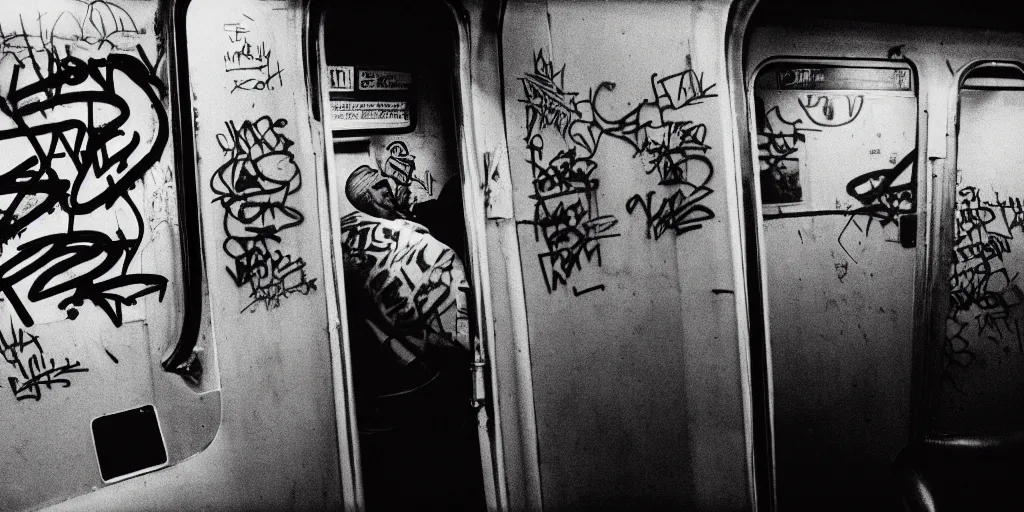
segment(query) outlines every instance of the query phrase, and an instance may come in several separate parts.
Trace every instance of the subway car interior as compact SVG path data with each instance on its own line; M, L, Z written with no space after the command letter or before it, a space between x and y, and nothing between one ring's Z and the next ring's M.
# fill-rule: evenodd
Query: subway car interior
M1024 510L1018 483L1024 476L1024 255L1024 96L1024 22L994 2L758 0L5 0L0 11L0 474L0 510L418 510L981 511Z

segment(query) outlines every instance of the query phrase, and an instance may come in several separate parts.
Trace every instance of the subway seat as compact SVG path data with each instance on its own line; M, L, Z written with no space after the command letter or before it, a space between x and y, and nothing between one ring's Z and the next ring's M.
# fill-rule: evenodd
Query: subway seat
M904 448L897 457L893 467L893 475L906 509L913 512L982 511L1024 511L1024 430L1009 434L972 436L933 436Z

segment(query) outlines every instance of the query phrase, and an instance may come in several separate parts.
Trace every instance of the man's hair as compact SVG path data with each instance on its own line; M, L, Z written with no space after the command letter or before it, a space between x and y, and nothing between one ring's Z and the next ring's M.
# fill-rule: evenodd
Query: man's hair
M363 164L351 173L346 183L345 192L348 199L355 208L366 213L373 213L372 202L371 188L383 178L383 175L377 170Z

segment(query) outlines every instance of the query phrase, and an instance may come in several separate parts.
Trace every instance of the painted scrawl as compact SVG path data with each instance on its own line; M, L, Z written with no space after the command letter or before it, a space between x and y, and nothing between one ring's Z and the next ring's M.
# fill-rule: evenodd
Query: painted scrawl
M533 220L520 222L533 226L535 239L543 242L546 250L538 255L547 291L553 292L561 285L565 285L575 270L581 269L584 260L601 266L600 240L620 236L612 231L618 221L614 216L598 214L597 193L600 183L593 175L599 165L592 159L593 149L576 144L574 135L567 149L549 150L546 158L544 131L549 130L564 139L570 130L587 130L580 124L581 114L577 107L576 93L564 91L564 66L556 71L554 65L540 52L534 57L535 70L520 79L524 89L527 129L526 141L530 156L528 160L533 173L533 193L530 197L535 203Z
M798 100L799 105L807 117L813 124L824 127L836 127L843 126L852 122L858 117L864 104L864 95L837 95L807 94Z
M304 222L304 215L290 203L294 204L293 196L301 188L301 173L290 150L293 142L283 133L288 121L264 116L253 121L225 122L226 133L217 134L217 141L228 160L212 174L210 186L225 211L223 224L226 235L223 250L233 261L233 266L225 269L238 287L248 287L251 302L242 309L253 311L260 304L267 310L279 307L281 300L295 294L307 295L316 289L316 279L309 279L305 272L306 263L302 258L281 252L282 233Z
M758 146L760 166L760 178L762 205L796 203L803 200L803 190L800 180L800 163L797 153L801 143L806 143L806 132L818 132L822 130L807 127L802 119L786 120L782 115L778 106L773 106L768 112L763 112L763 103L759 102L760 108L758 112Z
M66 356L61 363L60 358L48 357L38 337L11 324L9 333L0 332L0 355L13 371L14 375L7 378L7 384L16 401L29 400L39 401L43 395L43 387L47 390L71 387L70 374L90 371L78 361L73 362Z
M4 157L0 170L0 293L10 310L24 326L32 326L39 315L47 317L53 307L74 320L87 302L102 311L113 325L120 326L124 320L124 308L151 294L162 299L168 282L165 277L140 272L137 257L147 224L132 191L162 157L169 138L165 83L158 77L163 55L136 44L144 32L124 9L112 2L78 2L78 10L41 13L37 18L0 23L0 150Z
M254 35L251 26L255 24L255 20L244 13L243 18L236 22L224 24L222 28L230 45L223 57L225 73L230 77L231 83L230 93L241 91L257 91L272 90L283 86L283 70L278 59L272 55L273 51L266 42Z
M647 174L656 174L661 188L633 196L626 203L627 214L639 209L645 214L647 238L660 239L666 232L676 235L702 228L705 222L714 218L714 212L702 202L715 191L707 186L713 176L714 168L706 153L712 148L706 144L707 127L702 123L694 121L701 114L710 114L695 109L717 95L711 92L715 84L705 85L703 75L690 69L662 78L655 74L650 77L654 100L643 100L636 108L617 120L609 122L597 109L598 92L614 90L614 84L604 83L592 94L590 102L597 124L601 129L597 132L628 142L648 166ZM653 198L660 196L660 202Z
M702 227L705 222L714 218L714 212L703 203L714 192L708 185L715 171L707 152L712 148L706 144L707 127L697 119L711 112L699 106L717 95L712 92L715 85L706 83L702 74L690 68L664 77L654 74L651 78L653 99L642 99L637 107L616 119L602 113L600 98L615 89L615 83L602 82L583 100L578 93L564 90L565 66L558 69L540 51L534 55L534 70L522 77L527 126L526 140L533 177L535 209L534 219L520 223L534 226L535 240L544 242L546 250L538 255L547 290L552 293L561 285L566 285L574 272L581 269L584 261L601 266L601 240L621 236L613 231L619 220L613 215L601 215L596 201L600 181L593 176L600 164L594 159L603 138L611 138L627 144L644 164L647 174L656 176L658 188L629 198L625 206L627 214L643 213L647 238L656 240L669 233L677 236ZM545 149L551 135L558 135L567 149ZM580 291L573 287L575 295L604 288L599 285Z
M950 277L950 294L949 313L946 324L945 365L944 378L960 391L959 371L970 367L976 358L976 342L995 343L1002 346L1008 353L1011 343L1020 353L1024 353L1024 338L1019 320L1024 294L1018 281L1019 274L1008 269L1003 259L1012 251L1014 232L1024 230L1024 207L1020 198L1002 197L996 192L993 197L986 197L974 186L966 186L958 190L955 216L956 226L952 267Z

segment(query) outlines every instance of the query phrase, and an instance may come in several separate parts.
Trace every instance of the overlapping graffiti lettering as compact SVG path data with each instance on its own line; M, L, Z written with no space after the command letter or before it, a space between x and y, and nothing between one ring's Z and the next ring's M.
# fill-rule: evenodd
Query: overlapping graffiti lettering
M529 161L533 170L533 185L534 193L529 197L535 201L533 222L535 239L543 239L547 250L537 255L544 277L545 284L549 292L556 290L559 285L565 285L575 270L581 269L583 260L601 265L600 240L620 235L611 231L618 222L612 215L597 215L597 191L600 181L592 176L598 165L591 159L578 156L575 148L561 151L544 164L543 140L540 135L535 135L529 142L530 157Z
M764 220L783 218L826 216L833 215L848 217L837 238L837 242L846 254L854 263L858 262L848 250L844 240L851 228L869 237L873 224L877 222L880 226L899 225L904 216L915 214L917 208L916 197L917 177L916 168L917 150L913 149L891 168L871 171L858 176L848 182L846 190L848 195L861 205L856 207L850 206L841 209L837 200L837 209L797 211L764 214Z
M131 270L143 239L146 223L130 192L162 156L169 137L167 111L162 103L167 89L157 75L161 55L152 60L142 46L131 43L142 34L125 10L110 2L81 3L82 12L46 13L26 25L23 19L16 29L0 27L0 78L4 95L0 104L0 151L6 161L0 176L0 291L25 327L35 324L27 303L58 297L57 307L73 320L86 300L102 310L117 327L123 323L123 308L152 293L163 299L168 280L160 275L137 273Z
M238 91L252 91L273 90L277 87L283 86L283 71L278 60L272 57L272 52L265 41L251 41L250 30L246 25L255 21L248 16L243 14L247 21L242 21L224 24L223 31L227 33L230 49L226 51L223 58L225 69L232 81L231 93Z
M63 388L70 387L71 383L67 374L85 372L89 371L78 361L73 362L67 357L62 364L53 358L47 358L38 337L20 328L15 328L12 322L8 336L0 331L0 354L17 375L7 377L8 385L15 399L19 401L29 399L39 401L42 397L42 388L50 390L57 386Z
M663 77L651 75L652 99L641 100L637 106L618 118L601 113L600 99L617 87L613 82L602 82L584 99L564 88L565 66L558 69L539 52L534 56L534 71L522 77L526 108L528 160L533 172L535 215L528 223L534 226L536 239L543 237L548 250L538 255L549 293L566 283L574 270L581 269L583 260L601 265L599 240L617 236L612 230L618 222L614 216L597 214L597 191L600 181L592 176L599 165L594 159L602 139L607 137L627 143L644 163L647 174L657 174L659 184L668 189L633 195L626 202L627 215L641 209L645 215L647 237L657 239L670 232L677 235L698 229L714 217L714 212L703 203L714 191L708 186L714 171L708 152L706 125L696 120L703 114L710 114L714 106L705 101L718 96L712 92L716 84L706 84L703 75L688 65L686 70ZM565 150L547 150L550 160L545 159L543 131L548 127L559 133L568 146Z
M468 290L464 271L453 250L438 242L422 226L403 220L388 220L370 216L361 212L354 212L341 218L340 237L344 255L345 275L362 281L361 288L371 296L380 317L380 324L386 327L394 342L407 343L411 340L423 340L442 339L456 342L468 349L468 332L465 327L468 317L464 301L456 300ZM424 347L405 347L416 354ZM402 333L415 335L402 337Z
M238 287L249 285L251 302L243 310L262 304L268 310L279 306L281 299L297 293L305 295L316 289L316 279L309 279L305 271L306 263L302 258L283 253L280 249L281 232L301 224L305 218L301 212L287 203L301 187L301 173L290 150L293 142L281 132L288 125L284 119L273 120L267 115L253 121L245 121L240 124L226 122L227 134L217 134L217 141L229 159L211 177L211 188L216 195L216 199L225 209L224 227L227 237L222 248L234 261L234 267L225 269Z
M694 107L717 95L710 93L715 84L705 85L702 75L690 69L660 79L652 74L651 83L655 99L642 101L636 108L617 120L611 121L599 113L597 102L599 92L614 90L614 84L603 82L591 96L590 103L601 134L627 141L648 165L647 174L658 173L658 184L672 188L660 200L660 207L654 208L656 191L650 191L644 196L637 194L630 197L626 204L627 213L632 214L637 208L644 212L646 224L646 237L656 239L669 232L678 235L701 228L704 222L714 218L714 212L701 202L714 192L707 186L713 174L713 166L706 154L712 148L705 142L707 131L705 124L692 121Z
M977 188L968 186L957 191L956 226L952 269L950 277L950 300L945 351L947 378L952 378L951 369L968 367L976 357L971 341L987 340L1002 344L1010 340L1016 342L1018 350L1024 352L1024 339L1019 321L1019 311L1024 295L1019 285L1017 272L1011 273L1004 264L1004 256L1012 251L1013 231L1024 229L1024 207L1020 198L1000 198L997 192L993 199L985 199Z
M655 192L650 190L644 198L638 194L631 197L626 204L627 212L631 214L638 208L642 210L645 216L647 228L647 237L658 240L666 233L670 232L676 235L701 228L704 222L715 218L712 209L698 203L711 194L711 190L703 186L694 190L688 195L681 190L677 190L670 196L662 199L659 207L655 210L652 203Z
M565 66L556 71L552 62L547 60L541 50L534 56L534 72L525 74L520 80L523 85L525 99L519 101L526 105L527 133L537 134L547 127L554 127L561 135L565 136L571 124L580 118L576 107L575 98L579 93L564 91Z
M136 49L138 37L146 34L146 30L138 26L128 11L116 3L103 0L76 0L84 12L61 11L53 13L44 13L28 24L37 28L37 33L31 33L26 27L24 20L20 20L19 29L12 32L0 30L6 42L12 43L21 39L25 42L38 38L47 46L60 49L63 44L75 44L84 43L89 48L102 51L125 51L130 52Z
M846 189L848 194L862 205L855 211L877 220L884 224L896 221L900 215L916 212L916 168L917 150L913 149L892 167L868 172L858 176L848 182Z
M843 241L844 236L851 226L868 236L873 223L878 222L882 228L892 223L898 225L902 216L915 214L917 208L916 197L917 177L916 170L917 150L913 149L891 168L872 171L858 176L847 183L847 194L859 202L861 207L847 209L848 220L838 237L838 242L846 254L856 263ZM866 218L866 226L861 226L857 220L859 215L862 220Z
M550 129L565 139L571 128L589 129L577 124L582 123L575 99L577 93L564 91L564 66L556 71L554 65L540 51L534 57L534 71L521 78L524 90L527 125L527 144L532 175L534 210L533 220L521 222L533 226L535 240L544 242L545 250L537 255L548 292L553 292L561 285L566 285L573 272L582 269L583 261L601 266L600 240L620 236L612 230L618 222L612 215L600 215L598 211L597 192L600 182L593 175L599 165L592 159L594 148L568 141L567 148L545 153L544 131Z
M711 114L714 106L706 101L717 96L713 91L715 84L706 83L703 75L687 65L688 69L663 77L651 75L652 99L644 99L633 109L618 118L603 114L599 105L604 95L615 90L615 83L602 82L582 101L577 93L564 90L565 66L558 69L539 52L534 56L534 71L522 77L526 109L528 159L533 173L535 217L526 223L534 226L536 239L543 237L548 250L538 255L549 293L566 283L574 270L581 269L583 260L601 265L599 240L620 235L612 232L618 221L614 216L597 214L597 191L600 181L592 176L599 165L595 159L602 138L611 138L627 143L644 163L647 174L657 174L659 184L668 189L633 195L626 202L627 215L641 209L645 215L647 237L657 239L670 232L677 235L698 229L714 217L714 212L703 203L714 191L708 186L714 171L708 152L706 125L696 120L703 114ZM567 145L566 149L547 150L549 160L545 159L543 130L551 128L558 133Z
M643 99L634 109L617 119L612 120L601 114L598 100L603 92L615 90L615 83L603 82L591 93L588 102L581 102L581 110L592 112L592 126L598 129L579 133L578 138L589 141L586 135L609 136L630 143L637 157L643 158L648 167L647 174L657 173L660 185L674 185L687 184L695 188L705 187L713 172L712 164L706 155L711 148L706 142L707 127L693 119L700 114L693 108L718 95L711 92L716 84L705 84L703 74L690 69L661 78L656 73L650 77L654 100ZM591 117L584 113L584 119ZM596 148L597 139L592 145Z

